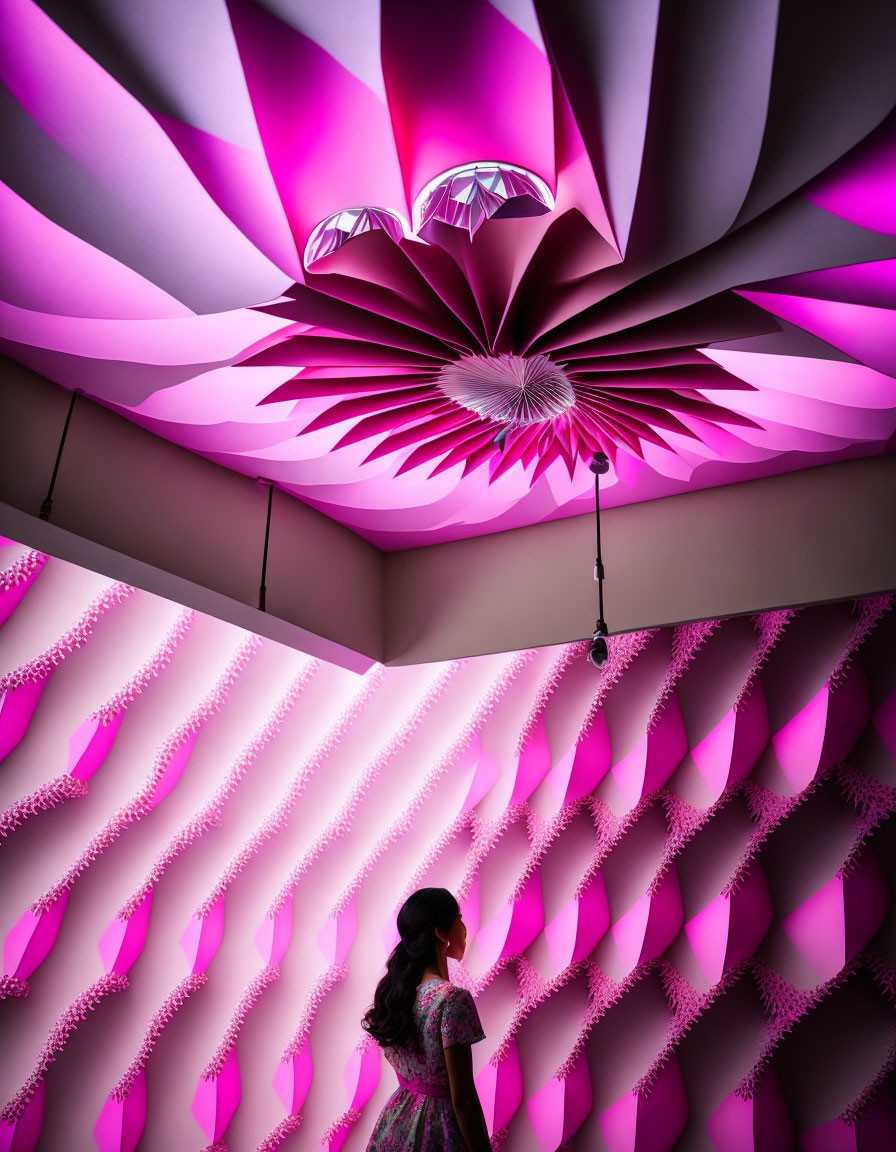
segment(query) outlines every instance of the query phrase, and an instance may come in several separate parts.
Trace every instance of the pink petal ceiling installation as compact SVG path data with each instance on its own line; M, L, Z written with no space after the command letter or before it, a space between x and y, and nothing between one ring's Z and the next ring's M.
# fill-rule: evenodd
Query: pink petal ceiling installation
M395 911L406 893L427 883L455 890L469 930L468 953L451 975L473 991L488 1038L474 1048L474 1069L494 1147L523 1152L630 1152L882 1149L896 1146L896 956L894 816L896 809L896 613L888 596L614 637L606 670L596 673L578 644L413 668L374 667L360 676L6 541L8 586L26 588L0 632L0 675L8 685L45 684L0 767L3 965L0 1137L8 1150L188 1148L257 1152L316 1147L361 1151L395 1076L358 1025L395 936Z
M559 4L541 0L461 0L447 12L407 0L351 3L337 20L312 0L76 5L60 0L7 0L0 9L0 74L6 87L0 181L5 243L0 282L0 350L69 389L77 388L145 427L248 476L262 475L387 549L475 535L589 510L593 451L609 455L606 507L890 450L896 425L894 174L896 84L892 62L896 9L884 0L812 8L755 0L746 19L739 5L639 0L624 5Z

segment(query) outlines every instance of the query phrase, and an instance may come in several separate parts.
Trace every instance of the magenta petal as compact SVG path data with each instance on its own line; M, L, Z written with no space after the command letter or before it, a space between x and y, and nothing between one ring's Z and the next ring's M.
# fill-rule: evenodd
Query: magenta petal
M300 252L314 227L336 209L367 204L406 211L387 107L372 88L311 39L266 10L245 0L231 0L228 9L266 158ZM339 129L321 131L322 119Z
M481 743L478 738L474 738L474 747L471 751L471 756L475 755L476 768L466 797L463 806L463 811L469 811L475 808L488 793L500 777L500 768L496 759L481 749Z
M47 557L42 554L31 554L36 556L32 570L22 579L7 586L0 585L0 626L10 617L40 574L46 561Z
M537 870L526 881L518 899L508 901L489 922L480 929L477 935L477 944L486 963L493 963L500 958L518 955L530 945L543 927L544 917L540 881Z
M437 37L420 37L418 23L419 11L411 0L387 0L382 7L382 38L383 74L409 201L435 175L472 160L505 160L534 172L552 183L554 166L549 64L543 52L506 16L486 0L468 0L454 9L450 19L442 22ZM469 82L480 68L478 61L482 52L501 62L499 82L489 85L488 100L483 101L481 84Z
M524 746L518 756L513 791L509 802L511 806L528 799L551 768L551 753L544 718L539 718L529 735Z
M70 893L66 890L46 910L37 912L29 909L9 932L4 940L3 951L4 972L24 981L42 964L54 946L62 924Z
M187 957L191 972L196 973L205 972L215 955L223 937L225 912L225 896L221 895L206 916L194 915L179 942Z
M336 448L363 440L370 437L403 425L439 410L439 406L429 398L418 403L390 409L367 417L357 422L351 430L343 435L335 446Z
M237 145L182 121L155 111L155 118L222 209L269 259L295 280L302 278L301 262L263 153Z
M306 1041L297 1055L279 1063L274 1078L274 1088L279 1098L290 1115L298 1114L303 1106L313 1078L313 1063L308 1042Z
M465 461L462 476L466 476L479 467L493 459L495 450L493 442L486 442L471 450ZM453 466L447 457L444 461L433 469L429 476L435 475ZM490 475L489 481L490 485L493 479Z
M391 434L378 444L365 458L365 463L406 447L434 434L442 435L447 431L457 430L460 434L472 424L470 413L460 411L446 413L432 418L412 427L400 430Z
M602 876L598 874L579 896L573 896L560 912L545 926L544 933L557 969L561 970L589 955L609 926L610 915L605 884Z
M516 431L514 435L508 438L510 442L505 444L500 456L494 459L494 466L491 472L491 480L496 479L502 475L523 459L533 440L534 434L532 429L527 428Z
M824 209L871 230L896 236L896 136L891 130L874 134L831 172L820 177L810 185L804 193L806 199Z
M391 346L388 342L376 343L360 340L352 340L323 335L291 336L253 353L240 363L250 366L283 366L324 367L337 366L342 368L371 366L405 368L420 370L437 368L438 364L431 356Z
M35 1152L42 1133L45 1112L46 1096L45 1082L41 1080L27 1104L22 1115L13 1121L0 1120L0 1151L5 1152Z
M709 984L716 984L727 970L754 953L772 924L774 910L768 888L760 870L754 867L750 869L741 885L733 892L727 892L716 896L684 925L685 936L694 953L701 971Z
M687 1104L681 1072L677 1060L673 1057L663 1068L647 1096L640 1096L633 1092L627 1093L599 1115L599 1122L608 1152L672 1152L687 1120Z
M116 918L102 936L99 943L99 951L106 971L126 975L139 957L145 943L150 919L153 895L151 888L134 913L126 919Z
M831 979L867 944L885 918L887 905L887 891L880 868L874 856L862 852L856 867L846 876L835 875L781 921L783 931L815 974L819 983Z
M885 308L896 308L896 260L891 259L809 272L765 282L757 287L764 291Z
M266 916L253 939L265 966L279 965L286 953L292 939L293 929L293 901L287 901L284 905L273 917Z
M621 760L613 764L610 771L620 788L629 807L633 807L640 799L664 784L681 760L687 750L687 739L680 707L674 694L666 704L656 723Z
M0 694L0 761L19 744L24 737L45 687L48 682L48 676L35 680L28 680L17 687L8 689Z
M884 1085L875 1094L857 1118L848 1122L839 1116L827 1122L801 1131L799 1135L801 1149L811 1152L862 1152L866 1149L886 1148L892 1144L896 1127L896 1104ZM781 1145L783 1152L787 1152L791 1145ZM773 1152L777 1152L777 1148L769 1145ZM760 1147L757 1142L756 1152Z
M496 1066L489 1061L476 1077L476 1084L489 1131L493 1133L508 1125L523 1102L522 1070L517 1044L512 1039L503 1058Z
M147 1096L145 1071L140 1070L127 1096L123 1099L108 1097L104 1104L93 1131L100 1152L136 1152L145 1128L147 1113Z
M161 803L170 793L180 779L192 754L198 732L192 732L171 754L159 771L154 790L148 801L150 807L154 807Z
M72 736L69 745L68 773L75 778L85 782L91 779L108 755L115 740L124 715L123 710L119 710L110 721L105 717L92 717L82 723Z
M568 803L593 791L609 769L612 755L609 735L605 714L600 710L595 714L585 738L580 739L575 748L575 754L563 796L563 802Z
M787 1104L778 1079L772 1070L767 1069L756 1093L748 1100L731 1092L707 1119L707 1131L719 1152L789 1152L793 1146L793 1125ZM821 1145L811 1152L822 1152ZM802 1144L809 1149L812 1144Z
M221 1139L235 1114L241 1100L241 1086L239 1064L235 1046L229 1053L218 1076L208 1080L201 1078L195 1093L191 1110L208 1141L213 1144Z
M382 1062L381 1049L375 1044L365 1044L362 1050L353 1052L346 1066L344 1074L350 1109L360 1111L371 1097L379 1084Z
M429 461L444 453L443 459L431 470L430 477L452 467L469 457L478 447L485 445L489 455L492 450L493 434L491 429L482 429L478 421L475 425L465 424L419 447L409 454L395 474L400 475L421 464Z
M602 952L605 948L610 965L624 975L632 972L638 965L656 958L667 948L682 927L683 919L681 891L676 872L674 866L665 874L655 894L645 893L611 923L610 929L601 945Z
M779 295L762 292L745 291L740 294L780 317L803 328L843 351L869 367L890 376L896 375L896 320L892 311L863 305Z
M526 1107L541 1152L553 1152L580 1128L590 1113L592 1105L592 1093L590 1073L587 1058L581 1055L566 1078L554 1077L535 1093L526 1100Z
M318 946L329 964L343 964L353 944L357 928L357 913L354 902L350 902L346 909L329 918L317 939Z

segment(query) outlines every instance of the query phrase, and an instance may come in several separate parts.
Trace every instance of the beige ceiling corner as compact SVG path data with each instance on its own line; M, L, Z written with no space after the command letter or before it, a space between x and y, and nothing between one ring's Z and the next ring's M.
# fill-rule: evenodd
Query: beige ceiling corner
M566 642L589 635L596 615L593 516L580 516L454 542L386 553L288 494L274 491L264 612L258 608L268 488L156 436L84 397L77 401L61 462L49 522L39 520L71 394L7 359L0 370L0 533L360 672L374 662L412 664ZM606 617L611 633L869 594L896 589L896 457L881 455L615 508L602 513L606 583Z

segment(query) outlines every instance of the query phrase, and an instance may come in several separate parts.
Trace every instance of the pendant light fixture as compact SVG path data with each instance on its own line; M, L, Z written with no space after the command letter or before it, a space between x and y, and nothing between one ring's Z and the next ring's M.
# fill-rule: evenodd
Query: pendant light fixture
M596 534L596 555L594 571L594 578L598 585L598 617L588 654L588 660L596 668L601 669L609 659L608 630L604 617L603 589L604 569L602 560L600 518L599 483L600 477L609 471L609 459L604 452L596 452L589 466L595 477L595 512Z

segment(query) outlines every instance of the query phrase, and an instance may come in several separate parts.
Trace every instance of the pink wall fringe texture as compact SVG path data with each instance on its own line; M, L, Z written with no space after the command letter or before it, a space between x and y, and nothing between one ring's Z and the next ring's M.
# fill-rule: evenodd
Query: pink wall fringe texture
M587 664L582 644L406 669L372 668L363 678L102 578L88 597L80 569L23 549L0 573L0 738L0 841L3 948L0 1149L17 1152L65 1147L127 1152L165 1147L223 1152L310 1148L361 1150L395 1077L359 1023L396 936L395 913L406 893L429 883L456 891L469 929L468 953L452 976L474 992L488 1038L473 1050L477 1080L494 1147L523 1152L666 1152L678 1147L720 1152L849 1152L896 1147L896 913L896 840L896 614L888 596L614 637L601 674ZM52 591L60 635L47 641L41 578Z

